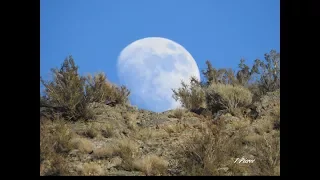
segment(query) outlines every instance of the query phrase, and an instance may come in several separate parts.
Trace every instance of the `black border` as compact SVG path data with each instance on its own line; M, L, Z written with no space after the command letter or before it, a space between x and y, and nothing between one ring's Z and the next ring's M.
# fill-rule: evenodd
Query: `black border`
M291 10L287 8L288 1L281 0L280 5L280 38L281 66L281 80L280 100L281 108L280 113L281 119L280 142L280 159L281 157L280 166L280 176L288 175L289 174L288 169L288 147L288 119L289 121L288 114L288 95L289 94L285 93L289 91L288 85L289 85L287 80L288 78L288 64L289 54L287 46L288 46L289 33L289 18L288 11L290 11Z
M6 132L2 135L4 149L2 158L7 161L2 164L6 167L3 171L4 175L15 176L23 176L30 175L39 176L38 162L39 156L39 115L38 111L39 101L39 75L40 71L39 67L40 51L40 1L7 1L2 3L2 9L4 20L2 23L2 47L7 48L2 51L3 55L3 60L2 71L8 71L2 75L2 89L6 92L2 92L2 105L5 109L2 110L2 132Z

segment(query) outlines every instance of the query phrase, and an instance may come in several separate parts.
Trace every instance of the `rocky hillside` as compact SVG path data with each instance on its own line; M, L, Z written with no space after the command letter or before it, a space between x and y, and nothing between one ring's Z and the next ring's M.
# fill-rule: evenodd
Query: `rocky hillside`
M237 117L227 113L216 114L214 120L204 116L180 109L159 113L143 110L127 105L118 105L114 107L98 103L93 103L89 105L97 119L90 121L69 122L60 120L51 121L46 119L41 120L41 133L45 134L41 139L40 143L43 157L40 161L40 175L114 175L119 176L172 175L279 175L280 158L279 151L280 111L280 96L278 91L265 96L256 104L254 108L243 112ZM250 160L254 160L254 163L234 162L237 158ZM249 111L255 111L258 115L251 117Z
M140 176L165 175L169 176L188 175L226 176L247 175L280 175L280 54L272 50L269 54L265 54L265 61L256 60L250 69L241 59L237 74L231 69L215 69L210 62L206 61L207 69L202 72L206 80L200 81L191 76L189 85L182 81L180 89L173 89L173 99L180 102L184 109L175 109L161 113L157 113L136 108L130 105L129 100L130 90L123 86L118 86L108 81L104 73L99 73L95 75L79 76L78 67L71 56L65 60L60 69L52 69L53 76L51 80L47 81L40 79L45 88L44 93L40 95L40 175L46 176L55 175L93 175Z

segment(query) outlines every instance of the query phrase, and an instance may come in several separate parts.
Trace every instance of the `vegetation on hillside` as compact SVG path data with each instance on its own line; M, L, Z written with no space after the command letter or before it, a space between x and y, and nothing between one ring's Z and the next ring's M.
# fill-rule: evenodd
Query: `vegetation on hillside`
M47 81L39 78L45 89L40 98L40 175L46 176L81 175L85 176L98 175L155 176L168 175L172 176L183 175L211 175L225 176L248 175L280 175L280 53L273 50L266 54L264 60L257 59L251 67L245 64L245 60L240 60L238 72L231 69L215 69L210 62L206 61L207 68L202 72L206 80L201 82L192 76L189 84L183 81L180 88L173 90L173 98L181 103L184 107L161 113L157 113L139 109L130 105L128 98L131 92L124 86L117 86L109 81L104 73L82 76L78 74L78 69L71 55L66 58L60 68L52 69L53 78Z

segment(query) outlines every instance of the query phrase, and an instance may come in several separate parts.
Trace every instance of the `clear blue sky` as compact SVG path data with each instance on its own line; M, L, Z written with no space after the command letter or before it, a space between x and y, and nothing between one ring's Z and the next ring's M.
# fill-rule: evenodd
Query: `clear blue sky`
M51 68L58 67L68 55L72 55L79 66L81 74L101 71L105 72L110 80L115 83L119 82L116 70L117 58L122 49L132 42L141 38L154 36L168 38L180 44L188 50L196 61L200 70L205 68L205 60L209 59L216 68L226 67L236 68L241 58L245 58L250 65L257 58L263 59L263 55L273 49L280 51L280 0L275 0L40 0L40 75L47 79Z

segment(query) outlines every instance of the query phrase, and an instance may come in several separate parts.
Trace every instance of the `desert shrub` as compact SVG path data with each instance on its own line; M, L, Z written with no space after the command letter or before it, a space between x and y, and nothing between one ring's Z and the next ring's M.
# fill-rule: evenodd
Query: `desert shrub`
M86 95L89 102L100 102L112 101L117 103L115 104L125 104L128 102L128 98L130 94L130 91L124 86L118 87L107 80L107 79L104 73L98 73L93 77L89 74L86 78L86 82L87 82L85 86L86 91Z
M95 150L94 152L94 156L97 158L106 158L111 157L115 154L115 150L114 146L110 145L106 145L106 146L101 147Z
M75 121L81 118L88 119L92 118L92 115L86 107L87 103L85 96L84 85L85 79L78 74L78 67L73 60L72 56L65 59L60 69L55 68L51 70L53 74L53 80L45 81L41 78L40 79L42 83L45 87L45 94L46 104L42 104L42 106L52 109L55 112L61 113L63 117L67 120L71 120Z
M167 137L168 135L168 134L163 128L162 130L162 125L161 128L157 130L155 130L149 127L145 128L138 129L140 130L138 131L134 134L134 136L135 138L141 140L145 142L153 139L154 138L160 138Z
M40 148L43 149L43 152L53 151L56 153L65 153L69 152L73 148L71 144L70 145L70 140L72 139L74 134L73 134L68 126L63 120L59 120L53 124L45 123L40 126Z
M40 163L42 167L41 174L45 176L58 175L64 175L68 174L66 167L65 157L68 152L74 148L70 142L74 135L70 130L66 124L61 120L56 121L53 123L47 120L45 120L40 123Z
M213 84L208 87L208 88L206 92L206 96L207 108L213 113L214 113L220 110L227 110L231 112L239 107L244 107L250 104L252 100L252 95L250 91L246 88L245 87L236 85Z
M184 117L185 111L185 110L181 108L178 108L173 111L173 115L175 118L182 119L183 115Z
M258 60L260 59L255 60L254 68L255 67L256 68L256 72L260 75L258 81L258 86L261 94L266 94L267 92L271 92L276 90L280 88L280 53L278 53L274 50L269 51L271 52L265 54L264 57L264 61Z
M114 153L120 156L123 160L121 166L126 170L133 170L134 168L134 164L133 166L134 159L138 156L139 152L139 145L134 141L127 138L121 138L123 139L118 139L117 144L117 145L114 149Z
M100 128L97 124L93 123L88 123L86 127L84 133L83 131L83 135L87 136L85 137L93 138L97 137L99 134Z
M93 143L89 140L84 138L73 138L70 142L74 148L79 150L79 151L84 153L88 153L92 151L93 151L93 147L94 147Z
M109 138L115 135L114 129L113 125L108 123L109 124L104 125L101 129L101 135L106 138Z
M273 175L279 176L280 174L280 135L279 131L274 130L269 133L264 132L263 134L259 135L255 135L254 139L250 139L251 141L248 145L254 147L254 152L256 160L255 165L256 166L260 168L258 170L254 169L252 169L256 171L251 172L255 175L268 175L275 176ZM253 138L251 137L247 137L247 140L249 139L248 138Z
M179 153L183 155L183 158L180 158L179 161L182 166L183 170L183 175L192 175L190 176L198 175L202 176L209 175L222 175L217 169L224 166L225 161L229 158L227 154L232 150L225 146L227 141L222 141L219 137L221 136L213 136L212 132L209 131L205 132L206 131L193 135L187 143L183 144L181 149L181 153Z
M114 97L116 102L118 102L120 104L124 104L128 103L128 98L130 94L130 90L125 87L127 86L121 86L119 87L115 87L116 90L115 91Z
M168 161L156 155L149 155L142 157L142 158L135 161L134 164L135 169L136 169L145 173L145 175L149 176L153 176L166 175L166 173L168 166Z
M269 116L275 119L280 119L280 89L277 90L273 92L269 92L262 96L258 101L254 103L255 108L259 115L260 116Z
M262 91L260 90L259 85L257 82L255 82L253 83L249 85L248 84L248 88L252 94L252 102L255 103L253 102L258 102L263 95Z
M65 159L61 154L51 153L47 158L40 166L41 166L40 175L43 176L62 176L69 175L69 173L67 170L67 163Z
M201 84L193 77L192 76L190 86L184 82L181 82L182 87L181 87L176 90L172 89L173 93L173 98L177 101L181 101L179 102L183 105L182 106L188 109L194 109L204 106L205 100L205 95L204 91L201 87Z
M114 90L113 86L109 81L108 83L107 78L104 73L97 73L93 78L90 74L86 76L86 83L85 87L87 99L90 102L95 102L104 103L107 99L111 99Z
M235 158L244 156L246 153L246 149L245 138L248 134L247 128L239 128L239 124L231 125L236 127L230 129L226 123L219 124L217 125L208 123L202 130L195 133L188 138L185 142L180 145L181 149L178 150L181 157L178 158L182 168L182 175L200 176L233 175L241 175L252 174L251 167L247 165L242 166L240 163L236 165L233 163Z
M91 163L85 163L82 168L81 171L81 175L88 176L99 176L103 175L103 170L101 166L100 165L93 162L89 162Z
M174 123L172 124L168 124L162 127L164 131L165 130L168 134L175 133L179 133L185 130L187 128L183 125L185 124L178 123Z
M133 131L136 131L138 128L137 123L136 125L138 114L139 113L129 112L125 112L127 113L123 113L123 117L128 128L129 129Z
M207 60L206 62L207 68L206 70L202 70L202 73L207 81L201 83L203 87L207 87L214 83L214 84L218 83L227 84L234 84L237 82L236 78L232 69L223 69L225 68L220 69L216 69L213 67L212 66L211 62Z

